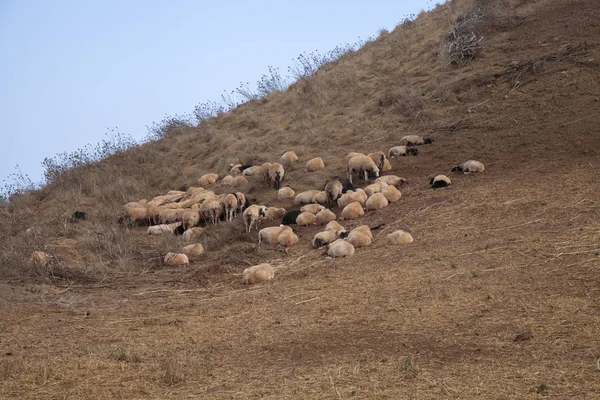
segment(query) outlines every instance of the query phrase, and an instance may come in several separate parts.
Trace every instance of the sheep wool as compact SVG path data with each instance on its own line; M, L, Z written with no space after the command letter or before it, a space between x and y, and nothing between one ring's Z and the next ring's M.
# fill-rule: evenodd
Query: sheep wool
M398 230L394 232L389 234L386 239L386 243L389 245L399 245L408 244L414 242L414 240L411 234L410 233L403 230Z
M267 263L256 265L245 269L243 272L242 284L254 284L264 282L270 280L274 278L274 270L271 265Z

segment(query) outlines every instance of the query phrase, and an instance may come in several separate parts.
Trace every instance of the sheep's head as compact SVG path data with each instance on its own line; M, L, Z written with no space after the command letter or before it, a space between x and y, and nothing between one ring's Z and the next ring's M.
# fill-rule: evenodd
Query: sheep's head
M424 138L424 144L432 144L434 141L434 139L430 138Z
M452 172L462 172L462 167L459 165L452 167L451 173Z
M411 155L415 156L419 154L419 150L416 148L409 148L404 155Z
M267 209L267 207L265 206L261 206L259 212L259 216L261 217L265 217Z
M348 237L349 234L350 233L344 230L341 230L336 233L338 237L344 239Z

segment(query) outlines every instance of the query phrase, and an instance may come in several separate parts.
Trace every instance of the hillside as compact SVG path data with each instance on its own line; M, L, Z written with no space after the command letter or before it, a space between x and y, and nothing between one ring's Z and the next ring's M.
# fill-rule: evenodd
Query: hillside
M25 194L0 207L0 398L39 398L366 399L597 399L600 387L600 194L600 8L595 0L453 0L402 24L279 93L273 93L190 128L86 166L66 172L41 190ZM229 163L276 161L286 150L294 150L301 159L284 180L296 190L321 189L328 177L344 175L344 156L350 152L386 151L404 135L413 133L436 139L432 145L421 146L419 156L392 160L392 174L407 178L400 201L355 221L342 221L345 227L386 224L374 233L374 243L343 259L329 259L309 244L318 227L294 228L301 242L287 253L257 244L256 233L246 234L240 218L208 228L201 240L208 252L185 268L167 268L158 261L166 252L181 249L181 238L146 236L146 228L118 224L124 203L194 186L204 172L227 173ZM482 52L460 66L448 62L449 33L475 33ZM293 204L277 200L276 191L253 179L241 189L254 202L290 209ZM269 283L246 286L239 284L244 267L269 261L277 270ZM56 254L62 262L52 268L33 267L25 261L38 248ZM400 227L409 227L416 241L404 247L386 247L385 235ZM450 174L450 167L469 159L481 160L487 169L481 174ZM441 172L453 178L450 188L432 190L428 178ZM323 157L327 169L309 175L302 167L312 157ZM68 222L75 209L87 212L86 221ZM514 340L524 331L534 334L529 340Z

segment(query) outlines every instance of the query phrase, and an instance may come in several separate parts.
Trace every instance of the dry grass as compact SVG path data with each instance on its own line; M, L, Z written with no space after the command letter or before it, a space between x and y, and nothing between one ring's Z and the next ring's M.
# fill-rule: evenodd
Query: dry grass
M600 103L594 90L600 77L594 62L600 55L593 26L599 16L593 1L452 1L403 25L279 93L248 103L199 126L67 174L43 191L24 195L0 211L0 398L274 398L480 399L597 398L600 349L598 316L600 255L600 207L597 184ZM392 173L409 179L399 202L343 226L379 225L373 244L347 259L328 259L308 245L318 227L297 229L301 242L287 253L256 243L256 232L245 234L241 220L209 227L200 241L208 251L186 268L167 268L160 263L163 253L182 248L181 238L147 236L144 227L124 227L116 223L121 204L196 184L199 175L210 170L224 175L230 162L269 162L292 148L301 158L285 178L298 191L322 187L331 175L344 175L343 155L351 151L386 150L409 132L435 137L435 144L422 147L419 156L394 160ZM487 9L487 18L477 22L477 29L486 39L484 56L460 68L451 68L439 56L439 47L460 16L480 7ZM427 178L467 159L479 159L487 165L484 174L451 176L453 183L448 189L431 190ZM276 268L275 279L265 284L246 286L239 284L244 267L268 261ZM242 190L254 201L289 208L294 205L277 201L275 191L252 179ZM30 267L25 261L34 248L56 254L59 263L45 269ZM407 247L386 247L386 234L408 226L416 241ZM306 160L323 156L327 170L311 174L302 171ZM72 224L68 218L76 209L88 212L88 220ZM514 337L529 330L534 338L517 342ZM515 87L515 79L529 84Z

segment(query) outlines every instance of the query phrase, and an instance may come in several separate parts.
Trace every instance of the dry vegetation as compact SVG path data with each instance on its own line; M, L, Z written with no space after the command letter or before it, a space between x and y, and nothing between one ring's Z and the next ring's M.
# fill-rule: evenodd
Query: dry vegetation
M39 398L367 399L598 399L600 374L595 362L600 356L600 134L600 10L595 0L478 1L454 0L401 25L279 93L272 93L179 133L64 173L42 190L22 194L0 208L0 398ZM203 243L209 252L186 269L160 267L159 256L182 245L175 238L146 237L144 228L125 228L116 222L122 203L194 185L203 172L225 173L229 162L268 162L293 148L301 158L299 164L320 155L328 169L308 176L299 166L289 173L288 182L297 190L319 188L330 175L341 174L346 152L386 150L407 132L435 137L435 144L423 148L421 155L393 161L394 173L409 180L401 201L350 225L387 223L370 246L348 259L330 260L307 244L317 228L299 229L301 243L287 254L255 245L255 234L245 235L241 220L209 230ZM472 157L486 163L486 172L472 176L454 175L450 189L429 190L426 179ZM239 282L244 267L266 261L277 267L274 281L244 288ZM405 225L411 229L416 242L400 250L384 246L386 233ZM34 248L55 253L58 261L49 268L30 268L25 259ZM289 206L276 200L275 192L252 182L242 191L268 205ZM68 218L76 210L86 210L89 219L72 224ZM523 332L532 332L531 340L514 341Z

